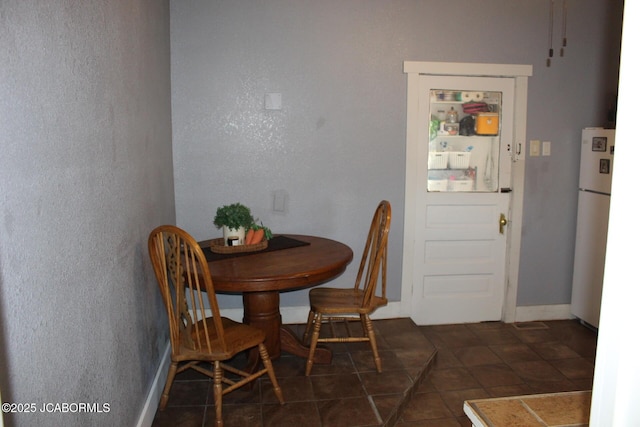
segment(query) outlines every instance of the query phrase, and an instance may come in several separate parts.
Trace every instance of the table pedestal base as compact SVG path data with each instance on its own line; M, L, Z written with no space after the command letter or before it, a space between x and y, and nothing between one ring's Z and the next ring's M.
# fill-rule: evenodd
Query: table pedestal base
M243 292L244 317L243 322L256 327L264 331L266 336L265 342L270 358L275 359L279 358L281 354L281 350L291 354L305 358L308 358L309 348L302 343L290 329L282 325L281 316L279 309L279 291L266 291L264 292ZM314 363L327 364L331 363L332 353L330 349L323 347L317 347L314 356Z
M280 329L281 348L288 353L307 359L309 354L309 348L300 341L294 333L287 326L282 326ZM314 353L314 363L325 364L330 364L332 359L332 351L326 347L318 346Z

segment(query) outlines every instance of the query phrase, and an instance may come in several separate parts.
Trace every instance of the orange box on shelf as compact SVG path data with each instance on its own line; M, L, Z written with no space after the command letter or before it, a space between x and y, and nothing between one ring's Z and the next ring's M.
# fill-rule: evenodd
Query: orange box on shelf
M499 113L478 113L476 121L476 134L481 135L497 135L499 132Z

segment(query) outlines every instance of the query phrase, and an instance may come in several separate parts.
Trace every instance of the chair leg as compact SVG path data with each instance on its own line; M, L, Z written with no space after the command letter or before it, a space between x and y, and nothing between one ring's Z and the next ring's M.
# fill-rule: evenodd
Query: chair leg
M310 335L313 323L313 320L315 316L315 314L313 310L309 311L308 319L302 341L304 344L308 344L308 342Z
M311 339L309 350L309 353L306 365L305 375L308 376L310 375L313 364L313 360L316 347L318 342L322 321L322 313L315 313L314 319L313 332Z
M167 379L161 397L159 408L161 411L164 410L167 404L171 387L177 371L177 366L178 366L177 362L172 362L169 370Z
M369 339L370 345L373 353L374 361L378 373L382 373L381 363L381 359L380 359L377 347L377 342L375 336L375 332L374 332L372 323L370 317L366 314L362 314L361 318L365 326L366 333Z
M277 381L271 360L269 356L266 348L262 342L259 346L259 352L268 375L271 381L273 386L274 392L280 403L280 404L284 404L284 400L283 396L282 391Z
M223 372L219 361L215 361L213 365L214 369L214 400L216 417L215 424L216 427L223 427L222 412L222 396L223 392L222 385L222 378Z

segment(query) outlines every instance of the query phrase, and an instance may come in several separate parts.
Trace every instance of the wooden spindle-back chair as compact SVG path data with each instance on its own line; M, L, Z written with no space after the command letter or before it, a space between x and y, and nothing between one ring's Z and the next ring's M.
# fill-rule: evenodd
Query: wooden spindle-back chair
M148 242L150 257L168 315L171 347L171 364L160 402L160 410L164 410L167 404L171 387L176 374L187 369L193 369L212 378L216 411L216 426L222 426L222 396L247 384L267 373L273 385L274 391L280 403L284 403L282 393L277 381L270 358L264 345L265 333L259 329L221 317L207 261L202 250L193 237L180 228L170 225L156 227L150 234ZM225 363L239 353L257 347L264 366L255 372L247 372ZM213 370L209 369L202 364L211 364ZM232 373L228 378L225 372Z
M306 375L310 375L312 369L314 353L318 343L345 342L369 342L377 371L381 372L382 368L370 314L378 308L387 304L386 292L387 248L387 242L391 219L391 207L389 201L381 201L374 214L363 253L354 288L336 288L322 287L313 289L309 292L310 310L303 340L306 344L311 336L309 355L306 366ZM321 324L326 321L331 325L334 320L344 321L348 334L344 337L337 337L332 326L331 337L320 337ZM363 334L351 336L348 326L349 321L361 321ZM380 281L380 293L377 293L378 283Z

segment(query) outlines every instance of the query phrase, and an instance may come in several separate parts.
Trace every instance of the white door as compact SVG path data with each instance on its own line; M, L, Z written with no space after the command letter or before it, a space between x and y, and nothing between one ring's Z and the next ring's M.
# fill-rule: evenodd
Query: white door
M512 196L511 169L514 144L514 112L515 80L511 78L419 75L417 157L415 163L415 215L413 235L413 261L411 311L413 320L419 324L435 324L492 321L502 319L506 287L506 259L510 211ZM476 120L472 131L463 120L469 116ZM486 113L475 113L474 104L482 105ZM488 122L479 122L488 118Z

